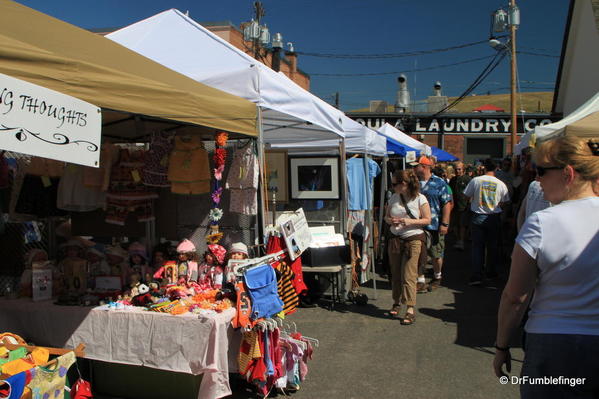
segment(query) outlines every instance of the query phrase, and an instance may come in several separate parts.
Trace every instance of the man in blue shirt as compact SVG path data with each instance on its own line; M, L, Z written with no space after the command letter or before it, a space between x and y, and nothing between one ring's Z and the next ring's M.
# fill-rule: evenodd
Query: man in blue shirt
M452 205L452 197L449 192L447 183L442 179L432 174L433 161L429 158L425 156L421 156L417 162L410 163L419 179L421 186L421 193L427 197L431 210L431 224L426 226L426 230L430 232L432 239L432 245L428 250L433 262L434 276L430 283L430 289L434 289L439 287L441 283L444 251L445 246L444 237L447 234L450 220L450 216ZM417 288L418 292L426 292L426 285L424 277L424 270L426 263L426 257L420 266Z

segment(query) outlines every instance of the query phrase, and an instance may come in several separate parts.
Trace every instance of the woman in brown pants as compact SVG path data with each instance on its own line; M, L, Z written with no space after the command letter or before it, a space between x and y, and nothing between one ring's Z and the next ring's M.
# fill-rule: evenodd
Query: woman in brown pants
M419 193L420 187L419 181L413 170L399 170L394 177L394 186L395 192L390 199L387 207L385 221L389 224L392 237L389 241L388 247L391 273L392 273L392 294L394 303L390 312L391 316L400 318L403 325L412 325L415 321L416 287L420 252L425 245L426 239L423 227L428 225L431 221L431 211L426 197ZM402 303L406 305L406 312L404 317L399 317Z

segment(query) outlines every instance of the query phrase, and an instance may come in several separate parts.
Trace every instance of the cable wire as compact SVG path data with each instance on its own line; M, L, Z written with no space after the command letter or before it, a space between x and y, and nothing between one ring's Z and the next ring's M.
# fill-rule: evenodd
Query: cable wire
M425 50L395 53L367 54L342 54L324 53L308 52L296 51L298 55L326 58L356 59L375 59L398 58L415 56L431 54L450 51L469 47L485 43L488 43L488 39L475 42L467 43L444 48Z
M470 59L454 63L448 64L438 65L429 67L421 68L417 68L408 70L387 72L364 73L358 74L337 74L315 73L309 73L310 76L316 76L339 77L348 77L371 76L376 76L391 75L403 73L417 72L422 71L438 69L443 68L475 62L495 57L496 56L490 55L492 56L487 56Z
M450 109L459 103L478 87L501 62L505 57L508 52L506 49L501 51L497 52L491 61L483 70L477 77L474 81L459 97L442 109L433 115L434 117Z

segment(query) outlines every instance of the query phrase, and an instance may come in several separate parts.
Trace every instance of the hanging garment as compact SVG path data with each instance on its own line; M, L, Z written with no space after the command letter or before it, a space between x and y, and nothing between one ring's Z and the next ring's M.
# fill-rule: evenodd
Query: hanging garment
M143 184L155 187L170 187L170 183L168 179L169 153L170 154L173 148L173 144L172 135L165 135L164 133L152 134L152 136L148 153L146 155L145 164L143 170Z
M243 333L238 358L238 370L241 375L245 375L250 368L254 365L256 359L262 357L262 352L261 354L258 338L258 332L251 330L253 331L245 332Z
M349 196L348 203L348 210L366 210L372 208L373 184L373 179L381 172L380 168L376 162L368 158L368 171L365 173L364 159L360 158L352 158L346 161L347 171L348 192ZM369 177L367 183L365 174Z
M33 175L26 175L23 180L14 211L20 214L33 215L41 218L55 216L64 216L68 213L57 208L57 199L59 178Z
M279 297L284 302L283 310L285 315L292 314L296 309L299 304L299 298L292 282L294 277L293 272L289 266L284 262L278 262L273 266L278 271L279 275L277 286Z
M26 386L32 379L32 373L35 374L35 370L27 370L11 376L4 380L0 380L0 397L8 399L20 399L22 396Z
M106 201L106 194L98 188L89 188L84 185L84 171L85 167L79 165L68 164L65 168L63 175L60 179L57 196L57 208L64 210L78 212L86 212L91 211L105 207Z
M301 257L296 258L293 262L289 262L289 258L286 251L284 259L291 268L293 275L292 283L298 295L301 295L308 291L308 288L304 282ZM276 253L287 248L282 237L275 235L270 235L269 240L268 238L266 253L269 254Z
M48 367L37 367L31 381L27 386L31 389L33 398L62 398L64 394L64 390L66 379L66 375L71 365L75 362L76 358L74 352L68 352L68 353L56 359L56 362Z
M245 328L252 325L250 318L251 311L251 307L250 298L248 293L243 282L240 281L235 284L236 298L236 314L232 321L233 328Z
M237 150L233 155L233 160L227 177L226 188L230 190L231 194L230 205L230 212L238 213L246 215L255 215L257 212L257 191L260 173L258 161L252 145L250 144Z
M108 190L110 181L111 171L114 162L118 160L119 148L110 142L107 141L101 144L99 167L96 168L92 167L83 167L83 185L88 188L95 189L104 192Z
M192 136L187 138L176 136L174 147L170 155L168 166L168 179L171 183L171 192L179 194L202 194L210 191L210 168L208 158L208 154L203 145L199 136Z
M283 310L283 303L278 295L276 277L274 269L268 264L264 264L250 269L245 272L245 281L252 303L252 308L251 319L255 320L259 318L266 318L271 317Z
M109 190L106 196L106 215L105 222L113 224L124 225L127 218L130 213L135 213L138 222L142 222L149 221L154 219L152 199L158 198L157 194L149 190L141 182L140 173L144 163L143 158L143 153L140 151L130 152L126 149L119 150L119 159L117 163L111 170L111 174Z

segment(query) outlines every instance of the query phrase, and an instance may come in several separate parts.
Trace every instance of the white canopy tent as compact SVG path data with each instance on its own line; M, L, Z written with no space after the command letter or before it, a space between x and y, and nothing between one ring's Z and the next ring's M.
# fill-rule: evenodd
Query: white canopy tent
M343 122L345 137L344 141L346 153L357 153L375 156L384 156L386 153L386 138L375 131L345 116L343 116ZM321 152L337 152L339 149L339 139L327 139L315 140L307 142L299 137L296 141L289 140L270 143L270 148L285 149L291 150L294 148L300 148L302 149L295 152L307 153Z
M572 132L576 135L587 135L585 130L591 130L591 134L598 135L599 127L596 121L591 121L591 119L596 118L599 112L599 91L590 99L570 114L559 121L554 123L536 127L531 131L525 134L520 140L515 149L516 154L521 154L522 150L530 145L533 136L538 141L546 140L561 135L570 125L574 131L577 124L579 132ZM583 128L585 132L581 132Z
M394 127L388 123L385 123L382 127L377 130L380 134L386 137L390 138L402 144L425 153L430 156L432 153L431 147L411 137L400 130Z
M297 85L283 74L274 71L200 25L186 15L175 9L171 9L111 33L106 37L169 68L194 79L199 82L249 100L264 108L262 115L263 141L268 143L303 142L309 140L344 136L342 124L343 113Z

